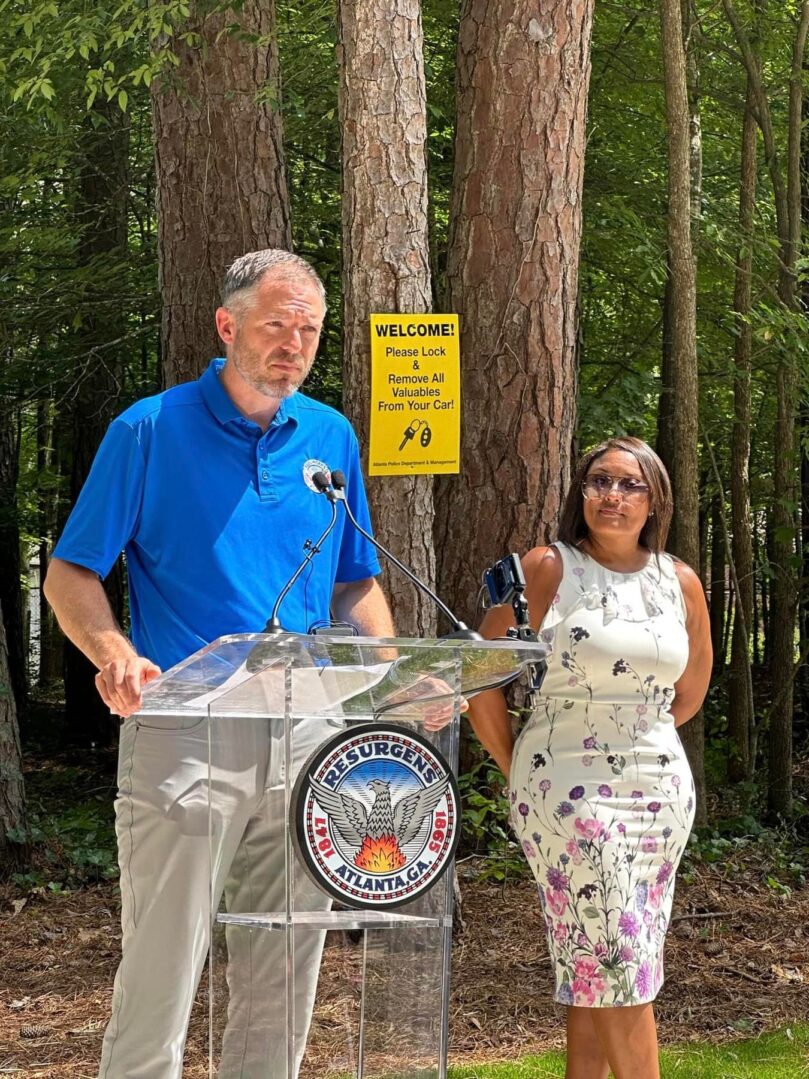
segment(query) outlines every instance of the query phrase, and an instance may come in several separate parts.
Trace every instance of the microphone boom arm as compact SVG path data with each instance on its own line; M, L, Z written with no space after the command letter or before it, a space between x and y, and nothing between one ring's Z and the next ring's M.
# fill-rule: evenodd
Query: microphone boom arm
M335 525L337 517L337 511L336 502L330 498L331 516L329 523L318 539L313 543L308 539L303 546L307 553L305 557L285 586L277 598L270 617L264 629L264 633L274 633L281 632L283 628L278 618L278 612L283 601L306 568L320 551L323 544Z
M358 532L378 549L423 593L427 594L449 621L453 631L449 636L453 638L476 640L482 639L478 633L470 629L454 615L447 605L406 566L359 524L350 507L345 493L346 479L341 470L333 470L332 475L332 489L326 492L334 506L337 500L342 502L350 522Z

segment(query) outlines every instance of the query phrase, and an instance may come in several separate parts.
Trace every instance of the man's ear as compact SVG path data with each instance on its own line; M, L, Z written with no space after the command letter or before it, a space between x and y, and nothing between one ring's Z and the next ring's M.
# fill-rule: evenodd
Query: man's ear
M236 328L236 321L234 313L229 309L225 307L219 307L215 313L215 321L218 334L223 343L227 344L231 344L234 339Z

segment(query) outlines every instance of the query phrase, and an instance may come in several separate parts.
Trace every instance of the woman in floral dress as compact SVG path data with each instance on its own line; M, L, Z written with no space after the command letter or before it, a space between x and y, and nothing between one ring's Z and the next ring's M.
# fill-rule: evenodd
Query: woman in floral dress
M698 712L707 690L712 661L707 607L699 579L689 567L663 552L672 511L671 486L663 464L648 445L631 437L607 441L582 458L568 494L556 545L535 548L523 558L530 611L549 650L548 668L537 706L514 746L504 698L497 691L479 695L470 705L470 719L479 738L510 780L513 823L538 885L555 977L555 999L567 1007L567 1079L606 1079L611 1069L616 1079L655 1079L659 1076L656 1029L652 1005L663 981L663 947L672 905L674 878L694 817L694 784L676 728ZM488 613L481 629L488 638L502 636L512 621L511 610L499 606Z

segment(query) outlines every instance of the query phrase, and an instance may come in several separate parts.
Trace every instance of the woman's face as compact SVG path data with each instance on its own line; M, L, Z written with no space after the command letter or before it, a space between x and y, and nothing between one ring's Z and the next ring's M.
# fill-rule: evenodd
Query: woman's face
M649 489L636 458L628 451L612 449L595 459L590 465L583 484L583 509L585 521L590 534L597 538L606 538L617 535L638 537L652 509Z

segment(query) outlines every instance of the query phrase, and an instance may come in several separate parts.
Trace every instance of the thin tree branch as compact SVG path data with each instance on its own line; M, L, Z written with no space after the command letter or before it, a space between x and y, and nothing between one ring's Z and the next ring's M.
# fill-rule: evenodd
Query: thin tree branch
M734 595L736 602L735 617L740 620L744 639L750 641L750 635L746 620L741 589L732 550L732 544L725 511L725 494L712 443L701 420L702 437L709 454L719 496L718 507L726 551L726 555L731 574ZM746 683L749 713L753 736L751 750L748 761L748 780L752 778L755 768L755 750L757 730L752 672L752 666L748 654L746 666Z

